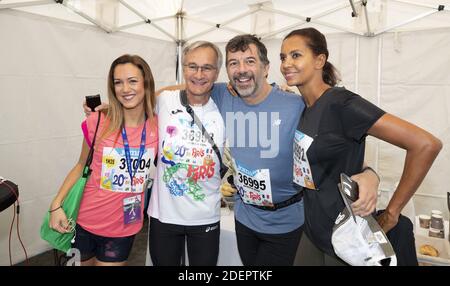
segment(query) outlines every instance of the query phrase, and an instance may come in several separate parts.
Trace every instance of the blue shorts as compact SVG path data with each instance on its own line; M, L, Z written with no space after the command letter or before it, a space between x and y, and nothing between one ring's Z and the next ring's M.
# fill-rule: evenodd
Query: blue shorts
M75 241L71 247L80 250L81 261L87 261L93 257L102 262L122 262L127 260L131 250L134 241L135 235L124 237L105 237L96 235L84 229L80 225L76 225Z

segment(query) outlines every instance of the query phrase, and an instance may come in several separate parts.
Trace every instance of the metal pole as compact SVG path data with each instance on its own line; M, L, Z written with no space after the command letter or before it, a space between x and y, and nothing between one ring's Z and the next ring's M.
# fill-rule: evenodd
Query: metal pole
M403 22L386 27L380 30L375 32L375 35L378 35L393 29L406 25L410 23L418 20L431 15L440 12L437 10L430 10L432 11L428 11L414 17Z
M356 10L355 5L353 0L349 0L352 10L352 17L357 17L358 15L358 14Z
M360 43L360 38L359 36L355 36L356 40L355 47L355 83L354 87L355 89L355 93L359 94L359 61Z
M146 24L146 21L140 21L138 22L129 24L117 27L116 31L119 31L135 27L141 25Z
M364 0L362 1L363 9L365 16L367 31L367 36L373 36L373 32L371 32L371 30L369 20L369 16L367 8L367 0Z
M85 13L71 5L66 2L68 1L57 1L57 3L59 3L66 7L83 18L97 26L106 32L109 33L113 32L112 29L102 24L102 23L91 17Z
M31 1L18 3L0 4L0 10L3 9L9 9L25 7L37 6L42 5L53 4L57 3L53 0L45 0L43 1Z
M176 41L177 45L177 59L176 74L176 78L177 84L181 84L183 82L183 78L182 74L183 68L182 58L184 41L183 38L183 12L179 11L176 16L177 26L176 25L177 39Z
M144 16L144 15L137 10L131 6L126 2L122 0L118 0L120 4L121 4L145 21L146 23L150 24L155 28L168 37L173 40L176 41L176 38L168 32L154 23L153 22L153 21Z
M436 9L437 11L439 8L439 6L436 7L436 5L428 4L426 2L424 3L418 3L413 1L397 0L392 0L395 2L401 3L409 5L412 5L420 7ZM445 10L450 10L450 9L446 8L442 9Z
M382 78L381 80L382 74L382 54L383 40L383 36L379 37L378 38L378 55L377 76L377 106L381 108L381 86ZM379 159L380 140L376 140L376 154L375 169L379 174L379 163L380 157Z
M347 29L343 27L330 23L319 20L319 18L323 17L327 15L345 8L351 4L344 4L339 6L315 15L311 17L307 17L303 15L296 14L271 8L265 7L261 7L261 11L276 13L277 14L287 16L292 18L301 20L301 22L296 23L287 27L279 29L279 30L264 34L260 35L262 39L263 38L268 38L275 35L294 28L297 26L303 25L309 22L313 22L318 24L336 29L342 31L359 35L364 35L361 33L359 33L353 30Z

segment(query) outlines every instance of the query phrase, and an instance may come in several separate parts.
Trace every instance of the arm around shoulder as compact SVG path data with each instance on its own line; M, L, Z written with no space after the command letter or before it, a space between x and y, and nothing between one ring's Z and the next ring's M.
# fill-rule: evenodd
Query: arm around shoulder
M164 87L156 91L155 95L158 96L164 91L168 91L183 90L187 87L186 86L185 84L180 84L176 85L173 85Z

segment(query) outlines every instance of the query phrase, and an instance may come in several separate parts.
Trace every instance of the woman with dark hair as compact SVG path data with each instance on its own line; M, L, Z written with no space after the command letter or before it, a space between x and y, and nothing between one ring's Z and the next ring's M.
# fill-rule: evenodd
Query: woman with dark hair
M108 93L109 105L106 112L92 112L82 124L84 136L81 153L77 164L69 173L50 207L50 228L62 233L69 232L70 226L61 204L73 185L81 175L91 147L98 121L98 131L96 137L92 162L90 166L92 172L86 184L81 202L75 229L75 236L72 248L79 249L81 256L81 265L92 266L118 266L126 264L135 236L141 229L143 225L144 192L150 179L150 170L155 157L158 140L157 118L154 114L155 102L154 80L149 66L141 57L134 55L123 55L115 60L110 67L108 78Z
M307 171L301 174L293 174L297 182L304 181L305 219L305 234L300 241L296 264L305 265L344 265L343 261L336 257L331 241L332 231L336 218L345 206L339 194L337 185L340 181L340 173L352 175L362 171L366 136L371 135L406 150L405 164L398 187L384 212L379 212L377 218L380 225L387 234L396 252L399 265L417 265L411 222L399 214L421 183L442 147L442 143L434 136L422 129L382 110L361 97L344 88L336 87L339 77L335 68L328 60L327 42L323 34L312 27L293 31L284 38L280 54L281 64L280 69L289 86L296 86L301 94L306 105L298 125L295 144L304 152L303 162L298 162ZM412 241L395 242L401 238L407 237L408 231ZM310 174L306 181L304 173Z

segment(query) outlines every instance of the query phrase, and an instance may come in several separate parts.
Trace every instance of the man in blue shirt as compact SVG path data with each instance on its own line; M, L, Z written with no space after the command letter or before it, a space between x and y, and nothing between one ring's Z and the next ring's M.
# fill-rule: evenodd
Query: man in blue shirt
M275 86L269 85L266 79L269 67L266 48L256 37L249 35L236 36L226 45L226 66L231 85L239 96L230 96L230 91L225 84L216 84L211 95L224 119L234 170L234 183L238 191L234 210L235 214L236 233L239 252L244 265L292 265L301 235L304 220L302 195L293 185L293 145L295 131L305 104L298 95L285 92Z

